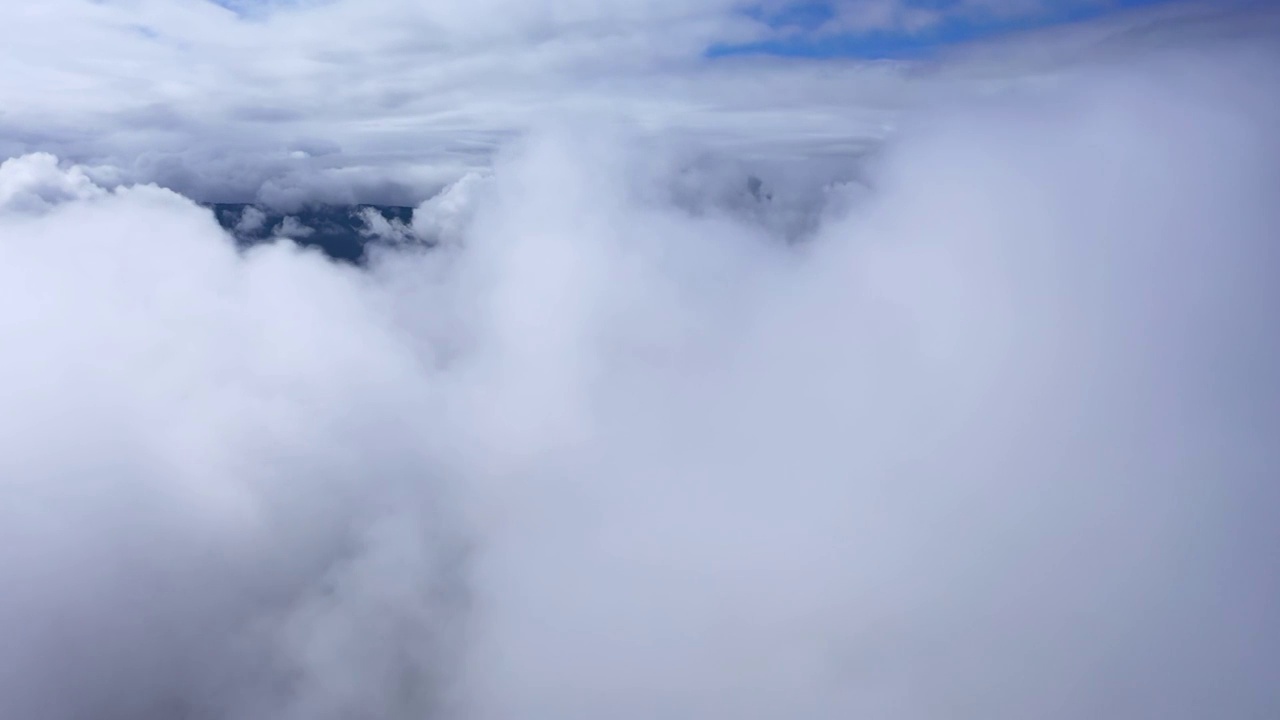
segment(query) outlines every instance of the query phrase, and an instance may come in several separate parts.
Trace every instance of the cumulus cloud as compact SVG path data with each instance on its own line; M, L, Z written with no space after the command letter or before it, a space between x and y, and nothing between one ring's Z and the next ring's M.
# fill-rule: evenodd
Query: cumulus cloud
M417 386L415 364L366 305L359 278L282 244L240 256L206 210L164 190L133 188L57 205L40 216L3 216L5 373L0 447L5 546L0 559L4 590L0 620L7 637L0 693L4 714L56 717L169 717L175 715L241 717L294 682L324 672L327 647L293 647L289 629L325 617L327 604L355 599L394 625L372 585L353 588L338 560L382 552L372 547L383 523L413 533L390 509L375 507L393 496L360 489L367 472L383 489L416 483L417 432L380 425L389 415L356 407L383 397L409 420ZM360 650L334 626L310 634L310 643L336 643L342 653ZM428 585L432 571L402 565L407 574ZM396 445L390 465L364 459ZM445 526L433 523L419 531L438 534Z
M17 158L9 159L0 165L0 210L8 212L39 212L56 203L67 200L92 197L103 192L80 167L73 167L66 171L59 167L58 158L46 153L39 153Z
M483 193L489 181L486 176L473 172L451 184L439 193L425 201L414 210L411 229L420 238L436 243L459 244L471 220L474 209L479 203L478 196Z
M721 162L734 130L663 136L592 115L508 142L493 162L418 207L411 228L433 242L381 246L362 271L286 241L240 249L204 207L167 189L96 179L86 167L35 154L0 166L0 635L0 716L20 718L482 718L988 718L1273 717L1280 708L1273 670L1280 661L1280 581L1275 566L1280 376L1277 119L1275 46L1258 42L1077 71L1023 95L939 96L876 151L791 155L789 131L743 167ZM594 23L623 5L534 5L512 23L551 18ZM162 31L197 11L212 24L275 23L138 0ZM782 120L756 116L748 103L741 121L767 140ZM123 5L98 3L89 12L106 19ZM313 56L272 72L302 72Z
M373 238L385 242L398 243L416 240L417 236L411 225L397 218L387 218L377 208L365 207L358 212L358 220L362 225L361 234L369 238Z
M264 228L267 220L267 217L264 211L258 207L250 206L246 206L242 212L234 227L236 232L242 234L255 234Z
M274 236L295 239L309 237L315 233L314 229L305 225L296 216L287 216L272 231Z

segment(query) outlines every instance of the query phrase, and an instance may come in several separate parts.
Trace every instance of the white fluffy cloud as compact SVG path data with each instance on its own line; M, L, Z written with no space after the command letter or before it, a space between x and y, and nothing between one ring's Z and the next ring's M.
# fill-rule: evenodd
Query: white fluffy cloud
M748 139L780 160L762 186L732 190L747 175L690 157L690 135L623 131L591 114L510 143L491 165L418 208L413 229L441 246L382 248L362 271L283 242L241 252L204 208L164 188L123 184L104 167L26 155L0 166L0 717L245 719L888 718L1273 717L1279 709L1280 581L1276 574L1280 399L1278 160L1275 46L1252 42L1188 49L1057 77L1034 92L906 114L899 134L873 157L789 155L799 135L818 146L860 136L786 127L843 80L761 67L764 88L804 76L799 110L751 98L739 71L689 80L688 98L711 87L733 113L696 114L712 144ZM176 33L195 15L236 42L283 27L188 4L95 3L67 36L96 38L113 13L150 12L156 31L198 47L205 33ZM221 112L253 98L254 77L226 86L227 69L192 64L179 74L210 77L205 100L159 68L150 93L182 94ZM92 93L18 111L79 122ZM299 54L266 70L306 85L324 56ZM335 84L337 98L287 127L361 118L332 113L356 91ZM618 5L538 5L519 21L558 9L585 23ZM341 147L373 148L381 130L370 125L340 138ZM76 54L37 71L74 86ZM164 148L166 133L152 127L136 141ZM298 11L345 18L350 5Z
M18 158L9 159L0 165L0 210L7 212L39 212L61 201L86 198L102 194L103 190L95 184L82 168L76 167L65 170L59 168L58 158L46 153L38 153Z

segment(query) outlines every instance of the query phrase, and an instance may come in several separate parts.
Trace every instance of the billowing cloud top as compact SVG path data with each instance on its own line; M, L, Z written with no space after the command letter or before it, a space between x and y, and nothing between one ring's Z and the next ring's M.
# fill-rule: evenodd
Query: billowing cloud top
M715 3L324 2L229 8L193 1L50 2L2 9L0 173L0 718L143 720L701 720L708 718L1043 720L1280 717L1280 524L1280 203L1280 59L1271 10L1174 7L978 46L927 61L880 63L746 56L708 60L708 45L794 31ZM289 241L324 230L283 209L236 206L230 231L275 240L242 248L203 202L245 193L267 205L402 198L413 214L359 213L375 245L364 266L338 263Z

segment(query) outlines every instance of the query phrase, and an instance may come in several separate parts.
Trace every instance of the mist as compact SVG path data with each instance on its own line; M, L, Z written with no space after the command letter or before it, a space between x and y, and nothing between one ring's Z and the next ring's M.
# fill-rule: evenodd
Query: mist
M196 201L155 185L98 183L89 170L44 154L14 158L0 168L0 717L198 720L702 718L1274 718L1280 710L1280 525L1280 283L1280 112L1274 43L1236 48L1154 54L1142 63L1084 68L1035 92L923 103L875 153L824 160L796 156L759 166L703 164L693 143L583 114L507 142L487 171L461 179L415 211L412 229L428 242L385 245L360 269L283 240L242 249Z

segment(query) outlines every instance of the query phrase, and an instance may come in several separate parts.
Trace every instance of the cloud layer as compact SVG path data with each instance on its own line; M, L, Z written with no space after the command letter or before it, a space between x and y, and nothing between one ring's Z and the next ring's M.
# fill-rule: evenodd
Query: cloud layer
M996 46L976 62L879 63L782 61L758 57L707 59L704 52L715 43L748 42L789 32L736 11L728 0L635 3L504 0L430 2L399 0L245 4L242 14L203 0L50 0L37 11L13 5L0 10L0 126L0 158L46 151L82 165L100 185L155 182L207 202L262 202L288 212L307 202L415 205L470 171L488 166L494 150L532 127L564 117L592 115L670 139L678 136L733 157L811 158L856 155L891 132L902 112L932 103L939 95L972 98L995 92L1018 92L1097 57L1219 32L1228 43L1275 36L1279 15L1265 4L1248 13L1239 3L1171 4L1089 25L1052 31L1029 46ZM877 12L884 2L838 2L837 18Z
M1275 561L1280 388L1277 95L1275 48L1269 41L1188 49L1059 76L1038 90L963 104L935 93L930 112L899 117L900 132L873 156L789 157L753 185L742 168L690 157L689 134L655 135L583 114L506 144L488 171L465 178L415 212L413 230L440 245L385 247L360 271L283 242L240 252L207 210L168 189L116 183L99 167L26 154L0 170L0 708L0 717L137 719L684 718L1265 718L1279 711L1280 585ZM193 12L238 39L272 32L212 6L100 3L67 33L99 35L122 6L152 14L154 32L198 48L203 36L181 34ZM510 20L524 31L562 8L567 22L602 23L633 5L541 4ZM763 148L784 149L796 138L745 106ZM264 65L292 83L327 77L299 56ZM264 81L247 74L243 87L214 86L248 104ZM18 113L77 119L77 107L51 104ZM75 83L71 55L40 71ZM694 12L658 3L640 23ZM152 125L138 143L164 147L166 134ZM147 92L183 93L160 73ZM345 17L342 3L298 12ZM405 26L443 21L424 10Z

